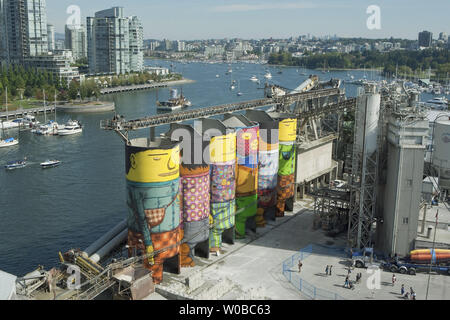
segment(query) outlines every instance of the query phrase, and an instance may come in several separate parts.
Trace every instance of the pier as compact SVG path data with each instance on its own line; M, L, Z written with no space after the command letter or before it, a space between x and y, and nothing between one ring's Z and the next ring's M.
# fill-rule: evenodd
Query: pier
M7 118L10 119L14 119L22 117L28 114L34 115L43 114L45 113L43 112L54 112L55 107L48 105L50 106L43 107L39 107L27 109L22 109L13 111L3 112L0 113L0 122L2 119L6 120Z

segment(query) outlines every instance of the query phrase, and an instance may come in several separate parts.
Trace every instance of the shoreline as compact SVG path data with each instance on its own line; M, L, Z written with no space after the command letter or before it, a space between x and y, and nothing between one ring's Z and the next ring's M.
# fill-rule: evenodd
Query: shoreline
M119 93L144 90L173 86L183 84L195 83L197 81L190 79L183 78L185 79L161 82L157 82L148 84L143 84L123 86L114 87L101 89L100 92L102 95L106 95L115 93Z

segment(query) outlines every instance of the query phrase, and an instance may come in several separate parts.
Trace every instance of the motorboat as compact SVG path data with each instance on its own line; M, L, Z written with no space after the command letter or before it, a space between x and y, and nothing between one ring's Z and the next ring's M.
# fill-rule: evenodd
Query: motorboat
M271 73L268 71L267 71L264 76L264 78L269 79L273 78L272 77Z
M168 101L157 101L157 109L160 110L166 110L170 111L180 109L184 107L188 107L192 105L192 103L184 97L182 93L179 96L176 89L172 89L170 90L171 98L170 97Z
M432 108L434 109L443 110L447 110L447 109L449 105L449 101L444 97L437 97L427 101L426 104L427 105Z
M5 165L5 169L10 170L12 170L26 167L27 163L25 158L24 160L20 160L9 162Z
M48 160L42 163L40 163L41 168L43 168L43 169L55 167L60 165L61 161L57 160Z
M15 121L1 121L0 124L0 129L6 129L4 130L10 129L14 129L19 128L19 122Z
M71 135L79 133L83 132L82 131L82 125L76 120L70 120L62 127L64 128L60 129L58 127L58 135L63 136Z
M0 148L5 147L13 146L19 144L19 141L13 138L8 138L4 140L0 140Z
M39 126L39 128L35 129L34 129L30 132L40 135L57 135L58 133L59 126L58 123L52 120L50 120L47 124Z
M254 82L258 82L259 81L257 77L254 75L250 78L250 81Z

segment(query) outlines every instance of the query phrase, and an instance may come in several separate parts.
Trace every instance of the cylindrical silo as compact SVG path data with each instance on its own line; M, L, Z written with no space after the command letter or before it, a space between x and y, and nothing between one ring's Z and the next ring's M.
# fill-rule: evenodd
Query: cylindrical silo
M378 126L380 111L381 94L377 93L372 94L364 94L357 97L357 109L355 122L356 122L355 146L362 154L362 152L366 155L372 155L377 149L379 127Z
M447 190L448 194L450 194L450 120L438 120L435 124L433 141L434 143L433 160L433 164L439 171L439 185L443 190Z
M263 228L266 224L266 219L275 219L276 193L278 173L279 151L279 121L272 118L266 112L257 110L250 110L246 112L246 117L250 120L258 123L260 128L259 132L258 171L258 206L257 213L255 217L256 225Z
M278 174L277 197L277 210L276 217L282 217L284 216L286 200L294 196L295 170L296 148L296 144L280 144L279 151L279 165Z
M180 227L180 201L181 195L179 174L180 150L178 142L173 142L169 139L157 139L153 141L143 138L131 140L126 147L127 204L129 209L128 222L128 238L129 254L145 254L149 256L144 261L144 265L152 271L152 275L154 283L161 283L163 276L163 265L164 261L179 254L179 243L182 239L182 233Z
M252 122L242 115L235 115L227 114L224 118L223 123L229 128L236 130L237 148L237 166L236 189L236 208L237 212L235 221L236 231L236 236L240 238L244 238L246 233L246 224L247 220L255 216L257 212L257 199L258 177L258 147L259 125Z
M222 234L228 229L234 230L236 207L235 199L236 187L236 134L233 130L228 130L221 121L213 119L202 119L195 122L194 127L205 139L209 141L209 152L205 153L204 156L209 156L210 170L210 177L211 181L210 190L211 209L210 220L211 225L210 236L210 252L219 252L222 245Z
M180 171L182 196L181 213L182 219L181 228L183 231L183 243L180 249L180 259L181 267L191 267L195 266L194 257L194 251L197 244L208 241L209 237L210 195L210 166L204 160L202 156L198 157L195 152L202 153L207 145L203 140L200 134L191 126L187 125L173 124L165 136L175 141L181 141L181 158Z
M279 130L279 138L280 142L279 151L279 166L278 175L277 198L277 208L276 217L284 217L286 199L287 200L294 196L295 184L295 168L297 127L297 119L295 115L284 113L269 113L270 116L280 121Z

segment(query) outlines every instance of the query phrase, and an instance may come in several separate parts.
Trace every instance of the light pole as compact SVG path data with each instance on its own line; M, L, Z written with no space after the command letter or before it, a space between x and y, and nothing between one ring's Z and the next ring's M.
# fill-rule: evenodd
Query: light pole
M431 257L430 266L428 274L427 289L426 294L426 298L424 299L428 300L429 287L431 275L432 268L433 262L433 254L435 257L435 244L436 236L438 221L438 217L439 209L437 209L436 217L436 221L435 226L433 244L433 248L431 252Z

